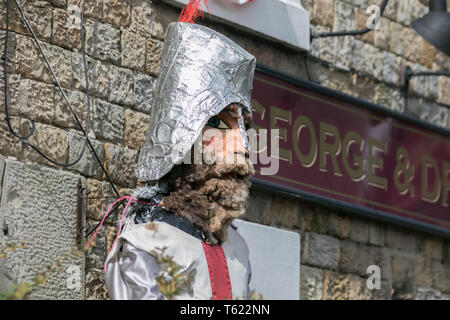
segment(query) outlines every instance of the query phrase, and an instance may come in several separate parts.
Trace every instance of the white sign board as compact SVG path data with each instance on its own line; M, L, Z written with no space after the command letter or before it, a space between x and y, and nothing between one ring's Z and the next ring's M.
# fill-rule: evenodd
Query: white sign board
M252 271L252 276L250 284L250 289L262 295L265 300L300 300L300 235L297 233L236 219L232 224L238 228L239 234L246 240L249 250L250 260Z
M208 1L210 17L208 11L202 1L200 8L205 12L204 17L209 17L234 26L239 27L297 49L309 51L310 47L310 30L309 13L302 6L300 0L255 0L251 1L241 0L216 0L212 1ZM181 8L188 4L189 0L162 0Z

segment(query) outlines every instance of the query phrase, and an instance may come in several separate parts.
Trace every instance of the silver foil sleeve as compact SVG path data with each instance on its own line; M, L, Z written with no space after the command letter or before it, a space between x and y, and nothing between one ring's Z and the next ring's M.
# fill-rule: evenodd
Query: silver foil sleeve
M159 266L154 257L146 252L138 249L126 241L124 241L121 253L117 254L115 258L109 261L107 271L105 275L105 280L106 286L110 294L111 300L165 300L166 298L159 291L158 286L155 280L159 272Z

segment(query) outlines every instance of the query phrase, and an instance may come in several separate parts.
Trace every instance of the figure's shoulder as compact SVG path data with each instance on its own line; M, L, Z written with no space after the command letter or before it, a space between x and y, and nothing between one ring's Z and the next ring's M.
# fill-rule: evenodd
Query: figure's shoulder
M203 231L198 227L194 225L186 218L175 213L160 206L154 206L150 208L144 208L136 211L137 213L134 217L134 223L139 225L146 224L150 222L157 223L164 223L173 227L191 236L200 240L205 240L205 235Z
M135 247L139 249L150 253L152 251L158 248L182 248L200 246L200 240L171 225L161 221L153 221L144 223L129 225L126 230L122 233L120 237L130 243Z

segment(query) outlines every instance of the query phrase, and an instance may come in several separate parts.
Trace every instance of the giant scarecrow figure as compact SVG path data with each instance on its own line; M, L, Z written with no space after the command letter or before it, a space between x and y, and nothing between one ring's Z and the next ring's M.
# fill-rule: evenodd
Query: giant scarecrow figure
M124 226L106 261L106 284L112 299L165 299L157 284L156 278L160 270L155 253L157 249L165 247L165 254L172 257L174 262L181 267L180 272L191 275L192 283L175 298L184 299L239 299L248 298L251 272L248 249L246 243L232 223L233 219L243 215L246 209L250 183L248 179L254 172L248 157L249 152L246 131L251 124L251 112L250 97L255 66L255 58L235 43L221 34L207 27L185 22L173 22L168 27L165 36L160 73L154 89L154 97L146 142L141 150L136 171L138 178L145 184L131 195L138 200L127 211ZM213 161L194 162L196 141L200 141L200 150ZM207 130L214 130L220 134L206 135ZM190 159L195 163L188 164L183 160Z

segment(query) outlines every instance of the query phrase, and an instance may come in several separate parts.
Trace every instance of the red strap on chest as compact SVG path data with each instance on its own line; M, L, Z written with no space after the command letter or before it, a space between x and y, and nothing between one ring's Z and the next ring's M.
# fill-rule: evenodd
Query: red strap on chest
M217 245L215 246L211 246L202 241L203 248L205 255L209 271L210 280L213 300L232 300L232 291L230 278L227 263L224 252L221 246Z

